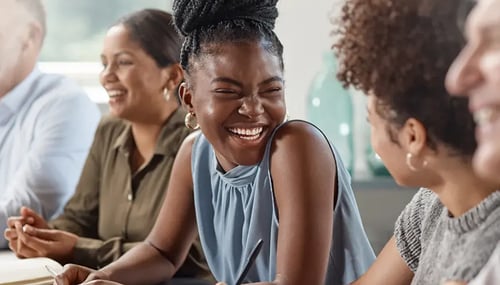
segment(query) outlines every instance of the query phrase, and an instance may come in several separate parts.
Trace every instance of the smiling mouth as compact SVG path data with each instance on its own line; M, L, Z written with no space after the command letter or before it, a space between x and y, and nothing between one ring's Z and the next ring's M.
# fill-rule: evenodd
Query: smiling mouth
M244 140L246 140L250 141L258 139L262 134L264 129L263 127L256 127L254 128L228 128L229 132L235 135Z
M114 98L122 96L126 93L125 92L120 90L109 90L107 93L110 98Z

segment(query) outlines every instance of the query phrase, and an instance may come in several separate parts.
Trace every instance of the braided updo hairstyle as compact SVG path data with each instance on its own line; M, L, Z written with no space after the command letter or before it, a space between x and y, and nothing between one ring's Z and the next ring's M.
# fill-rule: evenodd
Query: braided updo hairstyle
M185 37L181 52L181 65L188 75L192 65L190 61L197 58L202 54L211 54L217 51L214 45L227 42L237 42L260 41L263 47L269 52L277 56L283 69L283 62L282 57L283 47L273 30L278 13L276 5L278 0L174 0L173 6L174 22L179 32Z
M346 87L351 86L377 98L376 112L391 123L388 132L393 142L398 143L392 130L401 128L409 118L414 118L421 122L427 131L427 142L431 148L436 149L436 143L443 143L460 155L469 158L473 153L476 147L474 132L475 126L472 116L468 110L468 100L464 98L452 97L447 93L444 83L447 70L464 45L463 37L456 23L457 16L462 0L346 0L334 33L339 37L333 48L339 60L339 70L337 77Z

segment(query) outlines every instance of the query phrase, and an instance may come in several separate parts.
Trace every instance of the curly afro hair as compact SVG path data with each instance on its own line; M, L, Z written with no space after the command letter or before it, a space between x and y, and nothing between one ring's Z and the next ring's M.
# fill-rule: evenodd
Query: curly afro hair
M448 68L463 46L464 40L456 21L462 0L346 0L343 5L340 17L333 21L337 24L333 32L338 38L332 47L339 60L338 78L346 88L350 86L377 97L377 112L392 123L389 132L393 140L397 143L393 131L402 127L409 117L420 121L426 129L429 147L436 149L436 143L443 143L460 155L470 158L476 147L474 132L475 127L472 116L468 110L468 102L466 98L452 97L446 91L444 81Z
M273 31L278 12L276 5L278 0L175 0L173 4L174 19L175 25L180 33L186 37L181 52L181 66L189 73L190 67L189 60L196 59L202 50L204 54L210 54L218 50L215 48L210 50L210 44L217 44L226 42L253 41L263 40L263 47L270 52L278 56L281 62L281 66L283 69L283 62L282 58L283 48L281 43Z

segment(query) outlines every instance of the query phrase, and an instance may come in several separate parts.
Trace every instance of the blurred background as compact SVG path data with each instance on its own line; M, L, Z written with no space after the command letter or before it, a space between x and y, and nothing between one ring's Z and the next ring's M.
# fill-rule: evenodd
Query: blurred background
M335 79L336 62L331 49L333 41L333 19L340 6L341 0L318 0L312 1L290 0L280 0L278 4L280 16L277 21L275 30L284 45L284 53L287 106L290 118L311 120L322 129L341 153L343 162L351 171L353 178L353 185L366 229L374 250L378 252L392 234L394 223L399 213L414 193L415 189L404 189L396 185L370 147L369 134L369 127L365 119L366 113L365 95L351 90L344 90ZM102 41L106 30L120 17L130 12L144 8L160 8L171 12L172 0L71 0L45 0L48 31L40 59L40 68L48 72L62 73L78 81L85 89L90 98L98 104L103 114L107 113L107 95L98 82L98 74L102 68L99 59Z

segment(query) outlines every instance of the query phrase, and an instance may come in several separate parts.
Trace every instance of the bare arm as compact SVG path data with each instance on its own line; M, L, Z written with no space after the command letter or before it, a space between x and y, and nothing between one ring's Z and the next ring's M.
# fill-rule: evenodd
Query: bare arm
M402 259L396 246L396 240L394 235L387 243L378 256L376 260L364 275L356 281L351 284L354 285L362 285L366 284L373 285L397 285L410 284L414 274L409 268L404 260Z
M328 143L320 132L308 124L298 122L289 124L280 129L272 148L271 163L271 171L276 201L279 213L279 231L277 251L277 274L275 284L297 285L302 284L323 284L327 269L333 229L333 216L335 189L336 166L334 158Z

